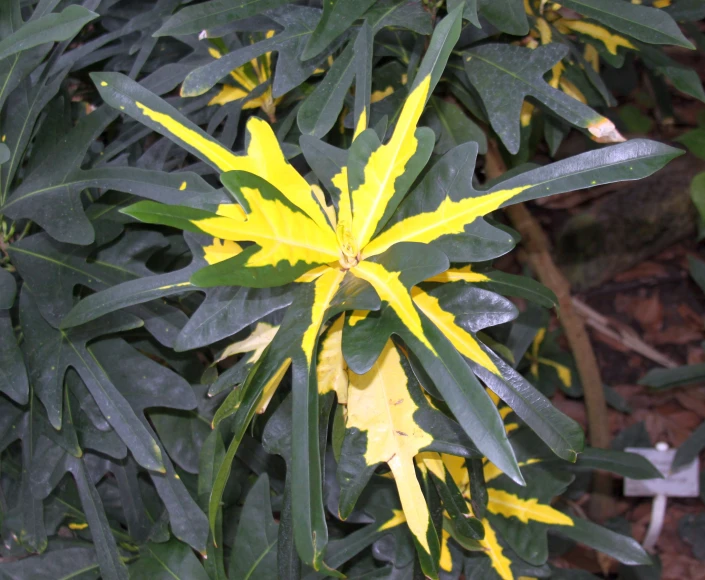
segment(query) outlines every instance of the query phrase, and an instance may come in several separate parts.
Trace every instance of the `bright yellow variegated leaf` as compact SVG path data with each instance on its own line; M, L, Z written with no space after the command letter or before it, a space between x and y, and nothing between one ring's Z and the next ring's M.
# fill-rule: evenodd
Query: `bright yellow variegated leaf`
M425 281L427 282L446 283L462 281L472 283L487 282L491 279L484 274L472 271L472 266L469 265L461 268L451 268Z
M315 280L314 285L314 301L311 310L311 322L307 328L301 340L302 349L306 357L309 368L312 362L313 354L316 343L325 314L345 275L343 271L331 268Z
M410 294L399 278L400 272L390 272L378 263L367 261L362 261L350 271L356 276L370 283L378 293L380 299L388 303L408 330L431 351L435 352L425 335L423 331L421 320Z
M561 19L556 24L562 32L566 33L575 32L594 38L603 43L610 54L617 55L619 46L620 47L636 50L636 47L626 38L613 33L604 27L584 20L579 20Z
M455 323L455 316L441 308L438 299L428 294L417 287L413 287L411 293L414 303L442 332L462 355L489 370L497 376L502 376L499 370L474 337L460 326Z
M207 137L184 125L168 115L151 109L140 102L135 102L135 106L143 115L162 127L169 133L192 147L222 171L229 171L237 168L235 164L238 157L214 139Z
M486 555L490 558L493 568L502 580L514 580L514 576L511 570L511 560L503 553L503 549L499 542L495 531L490 524L488 520L485 518L481 520L485 530L485 535L484 539L478 541L483 548Z
M323 210L313 194L311 186L286 159L279 145L277 138L269 124L265 121L256 117L252 117L248 120L247 129L250 139L247 148L246 155L235 157L229 169L245 171L256 175L264 179L277 189L292 203L303 211L322 229L332 230Z
M218 206L218 217L191 221L201 230L218 238L235 241L252 241L262 248L249 258L246 267L258 267L277 264L283 260L293 265L301 261L311 264L320 264L339 260L340 254L334 232L330 227L324 229L319 227L305 214L275 199L266 198L258 188L242 187L241 192L251 209L251 213L245 215L237 204L227 204Z
M340 315L333 323L327 331L324 339L322 340L316 368L319 392L321 394L325 394L331 391L336 391L338 404L347 404L348 386L349 382L347 368L342 352L342 338L344 322L344 316Z
M233 257L239 254L242 250L241 246L232 240L222 240L214 237L212 245L203 247L204 254L204 258L208 264L212 265Z
M433 553L429 542L429 538L437 544L438 540L430 518L430 514L414 469L414 457L434 439L415 422L413 416L418 407L412 398L408 389L408 378L401 362L400 354L392 342L388 340L381 355L368 373L361 376L349 371L348 410L346 428L356 428L367 435L367 446L364 458L367 465L387 463L392 471L399 493L405 518L420 547L429 555Z
M532 186L528 185L506 190L501 190L484 195L454 201L448 197L444 199L436 210L417 214L394 224L374 238L363 250L363 258L377 255L385 251L395 244L402 242L409 242L430 243L444 235L463 233L466 225L472 223L476 218L484 216L496 210L504 203L510 200Z
M389 142L381 146L371 154L364 170L364 181L356 190L351 192L353 212L352 232L357 248L364 248L372 237L383 215L388 204L394 195L396 179L404 173L407 164L417 151L418 141L415 135L416 126L426 103L431 80L430 75L419 83L406 100L393 134Z
M490 488L488 491L488 501L487 508L490 513L507 517L516 517L523 523L527 523L531 521L552 525L573 526L573 520L568 516L557 510L549 505L540 503L537 498L525 499L519 498L518 496L502 490Z

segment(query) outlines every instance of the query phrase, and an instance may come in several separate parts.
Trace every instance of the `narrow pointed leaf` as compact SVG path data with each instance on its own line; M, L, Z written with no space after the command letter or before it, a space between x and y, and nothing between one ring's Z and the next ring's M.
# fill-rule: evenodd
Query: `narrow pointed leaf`
M60 13L46 15L26 23L16 32L0 41L0 60L14 54L48 42L68 40L76 35L84 25L98 17L97 14L81 6L72 5L67 7Z

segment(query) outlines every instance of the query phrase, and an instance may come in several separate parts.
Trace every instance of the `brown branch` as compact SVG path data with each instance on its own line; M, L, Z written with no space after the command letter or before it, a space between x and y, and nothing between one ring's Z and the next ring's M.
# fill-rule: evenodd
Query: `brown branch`
M560 308L560 320L574 356L583 387L585 403L587 411L588 431L592 447L609 448L610 438L607 410L599 367L583 320L574 309L571 294L570 284L555 264L551 256L549 240L539 224L523 204L519 204L504 209L514 228L522 235L522 241L528 256L529 263L541 282L555 293L558 299ZM591 500L590 511L593 518L601 522L607 516L611 501L611 479L607 473L597 472L594 479L594 488ZM486 159L486 176L491 179L498 177L507 170L496 143L490 142Z

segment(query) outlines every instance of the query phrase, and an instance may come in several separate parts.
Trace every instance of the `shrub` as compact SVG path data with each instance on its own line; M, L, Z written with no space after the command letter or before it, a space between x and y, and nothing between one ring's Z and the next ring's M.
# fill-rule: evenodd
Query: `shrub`
M587 544L630 565L650 561L637 542L589 522L556 499L580 470L599 468L634 477L653 477L653 466L628 454L584 447L582 430L515 370L510 352L485 329L511 324L518 310L503 294L555 305L553 293L531 280L493 270L490 263L516 246L518 235L489 216L507 205L601 184L647 177L682 151L642 138L626 142L602 110L615 102L599 73L603 61L615 68L636 53L656 77L697 98L704 97L697 75L671 61L657 45L691 46L673 20L701 18L700 4L683 0L663 9L611 0L566 0L559 5L531 0L421 2L405 0L305 3L270 0L190 3L87 0L84 4L10 1L0 8L0 58L2 125L0 198L4 255L0 277L2 473L4 555L18 560L0 565L8 577L175 577L184 578L415 577L549 577L547 533ZM587 145L583 154L539 166L523 164L539 146L554 155L572 127L605 146ZM499 179L480 184L487 139L499 140L512 169Z

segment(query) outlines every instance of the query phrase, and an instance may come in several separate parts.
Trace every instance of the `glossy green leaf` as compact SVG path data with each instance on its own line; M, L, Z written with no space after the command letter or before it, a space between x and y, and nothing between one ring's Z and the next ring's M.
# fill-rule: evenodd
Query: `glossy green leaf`
M26 23L16 32L0 41L0 60L14 54L48 42L68 40L76 35L84 25L98 17L97 14L81 6L72 5L65 8L61 13L45 15Z
M592 470L598 469L607 471L621 475L633 479L652 479L662 477L660 471L644 457L637 454L609 449L601 449L588 447L580 454L576 463L576 467Z
M553 532L598 550L627 565L647 565L651 563L651 559L641 546L634 539L611 531L582 518L573 518L574 526L563 526L553 529Z

